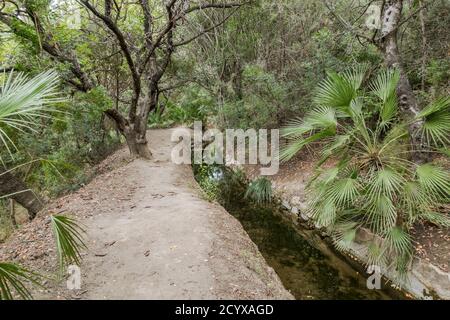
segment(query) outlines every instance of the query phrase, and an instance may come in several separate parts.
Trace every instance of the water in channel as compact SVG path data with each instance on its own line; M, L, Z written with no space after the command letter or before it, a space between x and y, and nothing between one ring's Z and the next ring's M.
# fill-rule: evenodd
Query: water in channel
M245 178L220 167L194 166L194 172L199 183L208 194L216 194L216 199L224 206L227 211L239 220L250 237L257 246L269 265L274 269L287 289L298 299L306 300L331 299L372 299L392 299L384 290L368 290L366 283L366 277L360 274L347 263L336 255L332 256L329 252L325 253L317 248L322 246L313 243L324 240L314 238L306 232L302 234L283 219L281 215L276 213L276 206L258 206L253 204L244 197L246 185Z

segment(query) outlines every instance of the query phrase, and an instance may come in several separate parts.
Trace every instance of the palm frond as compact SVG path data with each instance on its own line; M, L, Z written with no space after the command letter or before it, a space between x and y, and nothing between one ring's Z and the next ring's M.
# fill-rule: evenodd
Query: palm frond
M396 97L396 91L400 77L400 72L395 69L388 69L390 70L381 71L378 75L372 82L369 87L376 96L384 103L385 103L392 99L392 97Z
M346 179L341 179L334 182L329 188L325 195L328 201L332 202L337 206L342 208L347 206L355 201L359 195L359 191L360 187L356 179L348 178L344 178Z
M321 153L322 153L322 157L319 161L316 166L318 167L320 166L328 160L331 156L339 154L342 151L346 149L350 141L351 136L349 135L336 135L333 139L333 141L324 147L324 148Z
M75 264L79 265L81 261L81 250L86 248L83 239L83 235L84 231L74 219L64 216L51 216L51 223L56 241L59 262L61 268L70 264Z
M303 119L298 118L288 122L286 126L282 128L281 133L281 137L288 139L295 139L302 138L306 134L319 129L323 129L336 128L337 124L336 114L334 109L329 107L324 107L320 106L315 109L311 112Z
M447 146L450 142L450 97L445 97L435 101L425 108L416 116L416 120L423 120L422 132L422 136L426 138L428 143L435 146Z
M16 293L21 299L28 300L32 299L32 296L26 285L27 282L41 286L38 281L40 277L39 275L22 267L15 264L10 263L6 263L0 262L0 300L14 300L14 293Z
M407 144L408 140L408 131L406 125L400 124L392 127L386 134L382 142L380 152L381 158L388 159L393 156L398 156L400 152L408 150Z
M365 63L360 63L362 64L357 64L356 66L341 73L342 77L348 82L352 85L355 90L359 90L361 87L365 79L369 69L369 64Z
M395 226L397 218L397 210L391 198L383 194L376 197L371 197L366 205L364 206L363 211L367 212L366 218L367 223L375 233L379 234L383 234Z
M377 266L381 267L386 265L388 260L387 256L385 255L385 251L382 247L377 241L370 242L367 248L367 265L370 266Z
M335 205L332 201L328 200L326 200L319 203L321 204L317 206L310 209L312 214L313 219L314 219L319 227L328 227L334 225L335 222L337 218L337 209Z
M299 138L296 140L289 142L282 147L280 154L280 159L283 163L291 159L296 155L306 146L310 144L321 140L325 138L330 137L334 135L334 129L327 129L329 130L324 130L310 136L306 138Z
M335 73L330 72L327 78L323 82L319 84L314 100L315 103L320 106L326 106L335 108L345 114L348 114L348 108L351 102L356 96L358 88L345 77Z
M450 228L450 217L446 214L438 212L429 211L425 211L420 214L420 218L431 223L444 228Z
M307 115L304 120L300 119L295 119L287 124L281 131L281 136L289 141L283 146L283 147L280 153L280 161L285 162L291 159L307 145L320 140L334 135L336 131L337 122L335 110L329 107L324 107L320 106Z
M390 254L394 255L394 259L395 265L400 277L405 277L408 267L408 265L411 260L413 252L412 241L411 236L406 231L399 227L394 227L387 232L385 239L384 245Z
M427 191L427 195L432 198L437 200L442 199L448 201L450 193L450 174L445 170L430 164L423 164L425 165L418 166L416 170L417 179L420 185Z
M11 156L12 154L11 147L16 148L12 140L7 133L6 128L10 128L21 131L32 128L36 123L36 118L49 117L45 114L50 110L49 106L63 101L57 89L59 81L59 77L55 71L47 71L36 76L30 79L22 73L16 75L12 72L6 77L0 87L0 143L4 145L8 150Z
M371 197L377 198L384 195L391 198L399 192L406 180L398 173L390 169L381 169L372 174L372 178L368 181L368 189L367 194Z
M386 242L385 243L389 251L397 252L395 253L399 254L412 254L412 240L410 235L406 231L399 227L395 227L390 229L387 233L385 238Z
M348 251L350 249L353 242L355 240L358 228L358 224L355 222L348 222L344 223L337 223L333 228L332 232L333 238L333 242L335 246L339 251L344 252Z
M398 104L397 97L394 95L381 104L380 108L380 112L381 124L383 127L386 126L391 123L396 119L398 112Z
M402 197L401 198L400 203L404 209L407 214L407 222L411 227L423 213L423 212L427 211L430 206L432 201L428 197L425 191L420 184L415 181L409 181L405 183L405 184L401 193Z

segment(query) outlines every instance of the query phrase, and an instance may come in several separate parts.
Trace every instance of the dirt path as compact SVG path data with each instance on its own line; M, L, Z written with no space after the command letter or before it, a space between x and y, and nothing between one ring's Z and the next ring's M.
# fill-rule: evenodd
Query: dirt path
M60 200L53 210L67 211L78 217L87 229L87 243L90 249L84 258L82 266L82 289L75 292L65 290L62 285L49 292L41 292L41 298L112 299L288 299L293 298L284 288L276 274L267 264L240 224L219 205L208 202L202 198L201 191L195 181L190 167L171 164L170 159L172 144L170 140L171 130L151 130L149 134L150 147L154 154L153 161L134 160L94 179L90 184L75 194ZM43 243L33 251L43 251L44 266L55 262ZM20 240L22 235L13 237L9 246ZM114 157L123 159L126 151L122 150ZM31 258L34 266L41 257ZM32 232L34 227L30 226L22 232Z

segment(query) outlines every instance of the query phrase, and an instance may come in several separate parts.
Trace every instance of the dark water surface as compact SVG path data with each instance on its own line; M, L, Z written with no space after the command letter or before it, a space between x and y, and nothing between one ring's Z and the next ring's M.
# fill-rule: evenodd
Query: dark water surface
M339 261L337 257L333 261L310 243L284 221L270 210L247 207L225 208L240 221L251 238L256 244L270 266L276 271L286 288L298 299L391 299L384 292L368 290L366 284L366 279L343 261Z
M298 299L391 299L391 297L383 291L375 291L367 289L365 276L361 275L347 263L329 250L322 250L316 249L325 247L323 240L315 238L312 231L305 230L304 235L297 231L278 214L275 207L271 208L260 206L255 206L244 198L245 186L232 177L230 181L226 182L226 174L217 174L217 168L213 169L209 177L194 167L194 172L198 181L202 186L202 179L209 179L213 181L221 181L218 185L219 200L226 210L239 220L250 237L257 246L269 265L276 271L286 288Z

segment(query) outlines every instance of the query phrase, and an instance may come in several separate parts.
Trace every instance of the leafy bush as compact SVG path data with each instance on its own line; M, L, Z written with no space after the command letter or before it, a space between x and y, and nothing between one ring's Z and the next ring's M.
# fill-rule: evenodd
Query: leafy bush
M222 109L219 109L216 121L221 127L228 128L240 128L244 129L253 128L257 129L262 128L274 128L278 126L281 119L285 117L285 114L289 112L290 108L287 104L288 87L276 79L272 73L265 72L263 68L257 65L247 65L243 72L243 89L244 93L242 99L230 99L225 102Z
M56 195L66 191L76 189L89 178L87 174L88 169L99 162L118 147L121 141L114 128L103 115L103 111L111 106L111 101L106 95L103 89L97 88L86 94L76 94L73 98L60 107L60 112L50 119L46 119L44 128L34 134L22 134L18 142L19 148L28 151L17 156L22 163L32 159L47 159L39 165L35 164L30 168L30 173L27 179L35 187L51 195Z
M203 165L194 165L194 173L197 181L204 192L205 196L210 201L218 200L217 199L220 189L219 188L220 180L221 176L219 168L215 166Z
M180 98L174 97L173 101L167 98L165 102L161 102L157 109L149 116L149 127L167 127L176 124L180 124L190 126L196 121L206 122L207 118L211 111L213 105L213 101L210 95L203 90L195 86L191 86L183 91L183 93Z

